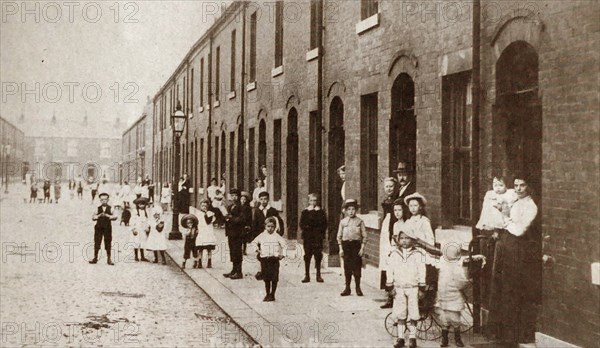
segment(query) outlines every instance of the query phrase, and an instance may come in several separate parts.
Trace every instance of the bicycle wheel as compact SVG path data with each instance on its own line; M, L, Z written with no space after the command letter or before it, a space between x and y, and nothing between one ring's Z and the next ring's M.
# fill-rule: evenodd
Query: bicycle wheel
M436 319L434 314L430 311L425 317L418 321L416 325L417 330L416 337L422 340L432 341L436 340L440 338L442 334L440 325L438 320Z
M398 328L397 324L395 320L392 316L392 312L391 312L385 317L384 321L384 325L386 329L386 330L392 337L397 338L398 336Z
M466 332L470 331L473 327L473 315L472 306L469 302L465 302L465 308L462 310L461 315L461 332L465 333Z

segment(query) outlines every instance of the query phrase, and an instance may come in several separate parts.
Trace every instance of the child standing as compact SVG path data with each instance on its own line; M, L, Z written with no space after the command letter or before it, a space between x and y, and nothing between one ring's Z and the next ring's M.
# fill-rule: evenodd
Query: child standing
M154 255L154 259L153 263L158 263L158 257L159 251L161 256L163 265L166 265L165 252L167 247L167 243L165 235L163 232L165 223L162 219L162 215L163 211L158 205L152 209L153 218L149 224L151 228L147 243L146 249L153 250Z
M401 230L398 235L398 248L389 256L389 264L387 278L387 285L394 294L393 315L397 321L399 335L394 348L405 347L405 342L404 333L407 326L409 331L409 347L413 348L416 347L416 322L420 319L419 306L418 301L424 290L425 284L426 270L425 265L422 261L424 254L419 248L415 247L415 238L409 231Z
M468 282L464 266L467 257L461 257L461 250L460 245L454 245L448 244L441 249L445 252L436 265L439 269L439 273L437 297L435 308L440 320L442 328L442 338L441 347L448 347L448 340L449 330L453 327L455 335L455 342L458 347L464 347L461 337L461 313L465 305L465 299L463 291ZM484 255L473 255L472 260L485 260Z
M195 258L197 258L196 239L198 232L198 219L195 215L191 214L185 214L181 220L181 224L184 228L185 241L184 246L184 260L182 264L182 268L185 268L186 261L190 258L190 254ZM197 265L195 262L194 269Z
M203 251L207 250L207 268L212 268L212 251L215 250L216 242L216 238L214 233L213 224L215 220L215 215L212 211L208 210L210 202L208 199L203 199L200 203L200 212L198 228L198 233L195 240L195 246L197 250L197 258L193 265L197 268L202 268L202 263Z
M356 216L356 211L359 206L357 201L353 199L348 199L344 202L343 209L346 215L340 222L337 235L337 240L339 247L339 255L344 259L345 288L340 295L347 296L351 294L350 285L353 274L354 276L357 296L363 296L360 285L362 262L362 257L367 240L367 235L364 221Z
M323 245L323 241L327 228L327 218L325 212L318 205L318 196L314 193L308 194L308 207L301 212L300 221L299 225L301 229L304 249L305 276L302 282L305 283L310 282L309 272L311 259L314 254L316 273L316 278L317 282L323 282L321 275L321 266Z
M263 300L265 302L275 301L275 294L277 287L279 275L279 269L280 261L285 255L287 248L287 244L285 239L275 232L276 228L276 217L268 217L265 221L265 230L254 239L251 244L256 248L258 254L258 258L261 263L262 269L262 278L265 284L266 295Z
M147 204L147 200L143 198L138 198L133 202L136 206L136 210L131 218L133 219L131 233L132 233L131 240L134 246L135 256L135 261L150 261L144 257L144 251L150 230L150 225L148 219L149 217L146 208ZM138 250L140 256L138 258Z

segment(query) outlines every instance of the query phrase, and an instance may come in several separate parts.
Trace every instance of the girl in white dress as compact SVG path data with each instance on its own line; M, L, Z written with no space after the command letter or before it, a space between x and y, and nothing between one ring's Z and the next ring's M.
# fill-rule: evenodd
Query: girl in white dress
M158 263L158 257L159 251L161 256L163 264L166 264L165 253L167 247L167 243L166 239L165 232L163 232L165 223L162 218L162 209L157 206L152 209L152 218L149 222L150 228L150 233L147 241L146 248L153 251L154 255L154 259L153 263Z
M168 211L170 203L171 203L171 190L168 183L166 182L165 182L161 190L161 196L160 200L163 210L164 211Z
M135 261L150 261L144 257L144 251L147 241L150 228L148 212L146 210L147 200L143 198L139 198L134 201L136 209L132 212L131 244L133 244L135 252ZM138 259L138 252L139 251L140 256Z
M208 210L210 202L208 199L203 199L200 203L200 211L198 215L199 224L198 225L198 233L196 237L195 244L198 253L196 262L197 268L202 268L202 263L203 251L207 250L207 268L212 268L212 252L216 246L216 238L214 233L213 224L215 220L215 215L212 211Z

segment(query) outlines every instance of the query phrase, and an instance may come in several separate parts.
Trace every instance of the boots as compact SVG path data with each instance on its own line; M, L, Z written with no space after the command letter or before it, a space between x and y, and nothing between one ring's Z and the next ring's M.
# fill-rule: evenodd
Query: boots
M461 338L461 333L460 328L455 328L455 342L457 347L464 347L464 344Z
M321 282L320 283L324 282L323 278L321 276L321 260L320 258L315 260L316 262L316 266L315 264L316 270L316 278L317 282Z
M165 265L166 265L165 251L160 251L161 256L162 260L162 264Z
M417 346L416 338L409 338L409 348L416 348Z
M153 263L158 263L158 251L154 250L156 251L153 251L154 256L154 260Z
M138 251L138 250L136 247L134 250L135 257L135 261L138 262L139 262Z
M305 276L303 280L302 279L302 283L306 283L310 282L309 270L310 268L310 260L306 260L305 258Z
M386 303L381 306L380 307L380 308L385 309L393 308L393 296L391 296L391 291L387 291L386 293L387 297Z
M448 347L449 345L449 340L448 336L449 334L449 330L445 329L443 329L442 332L442 338L441 342L440 347Z
M360 281L361 277L355 275L355 279L356 291L357 296L363 296L363 293L360 286Z
M95 250L94 253L94 258L88 262L91 264L96 264L98 262L98 258L99 250Z
M149 260L145 258L144 253L144 249L139 248L141 249L139 249L140 253L140 257L141 255L140 260L142 261L149 262Z
M207 262L207 268L212 268L212 264L211 259L210 257Z
M341 294L339 295L344 296L349 296L351 293L350 286L352 274L346 274L345 277L345 288Z
M202 258L199 258L197 262L197 268L201 268L199 269L203 268L202 263Z
M111 251L109 250L107 250L107 264L110 265L114 265L114 264L111 259Z
M182 269L185 269L186 260L185 259L182 263Z

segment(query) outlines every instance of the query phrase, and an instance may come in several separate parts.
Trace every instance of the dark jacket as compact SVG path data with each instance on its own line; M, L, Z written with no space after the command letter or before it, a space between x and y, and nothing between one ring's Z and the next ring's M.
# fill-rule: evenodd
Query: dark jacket
M112 231L112 226L111 219L108 217L99 217L96 221L95 229L98 230L105 230ZM112 210L111 206L107 205L106 208L105 214L112 215ZM102 207L100 204L97 209L97 214L103 213L102 212Z
M229 215L226 221L225 227L226 235L230 238L241 238L243 235L245 224L243 212L243 208L239 202L236 202L227 207Z
M280 217L278 212L275 208L271 207L267 210L266 217L258 207L254 207L252 211L252 230L254 238L264 231L265 227L265 222L266 218L271 217L275 217L279 222L279 226L280 228L278 232L282 237L284 234L284 225L283 221Z
M325 234L327 230L327 217L323 209L316 210L312 210L304 209L301 213L299 225L302 231L302 238L305 244L308 243L321 243L325 237Z

